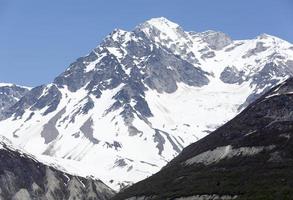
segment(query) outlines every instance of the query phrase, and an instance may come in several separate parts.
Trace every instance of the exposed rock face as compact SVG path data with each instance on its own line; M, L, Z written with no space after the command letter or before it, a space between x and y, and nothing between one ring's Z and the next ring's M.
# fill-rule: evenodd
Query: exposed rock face
M210 48L214 50L218 50L222 49L227 46L231 44L233 42L231 38L224 33L220 32L212 31L205 31L207 32L200 33L200 35L206 43L208 43Z
M16 103L22 97L29 91L29 88L24 87L15 85L13 84L6 84L0 83L0 120L4 118L5 118L5 111L10 107Z
M284 63L278 63L276 64L273 60L279 57L281 55L276 54L272 54L270 58L270 62L267 62L264 66L258 73L252 74L249 76L251 77L247 78L252 80L251 86L254 83L258 83L255 87L253 93L247 97L246 101L245 102L241 107L240 105L240 109L247 106L262 95L263 93L268 91L269 90L275 85L280 82L280 78L278 77L292 77L293 69L293 61L289 60ZM262 92L257 92L259 91L264 91Z
M256 200L263 199L290 199L293 194L293 184L292 180L293 176L293 157L292 150L293 142L292 137L293 125L293 77L272 89L249 106L233 119L206 137L191 145L184 149L181 154L164 167L159 173L124 190L112 199L215 199L252 199Z
M251 40L233 40L222 32L208 31L200 33L184 31L182 27L164 18L155 18L140 24L131 31L116 29L86 56L79 58L49 84L35 87L6 109L0 122L1 133L33 154L40 156L44 154L56 159L65 159L66 163L77 160L80 165L72 168L75 174L81 172L98 178L115 188L139 181L155 173L163 166L181 152L183 148L205 136L232 118L263 93L293 74L293 64L292 44L273 36L263 35ZM116 160L124 160L123 164L117 164ZM71 173L65 164L61 161L62 166Z
M222 73L221 72L220 78L224 83L233 84L237 83L240 84L245 80L243 80L244 74L244 72L243 71L239 71L233 66L231 67L226 67Z
M248 58L254 55L258 55L257 54L264 51L268 49L270 47L265 47L264 44L264 42L257 42L255 48L248 50L246 54L242 56L244 57L242 58Z
M0 199L25 200L29 200L38 199L47 200L66 199L71 200L75 199L100 200L106 200L114 195L114 191L100 181L90 178L86 178L75 176L59 171L52 167L43 164L35 160L35 158L20 151L12 148L11 144L5 138L1 138L0 147Z

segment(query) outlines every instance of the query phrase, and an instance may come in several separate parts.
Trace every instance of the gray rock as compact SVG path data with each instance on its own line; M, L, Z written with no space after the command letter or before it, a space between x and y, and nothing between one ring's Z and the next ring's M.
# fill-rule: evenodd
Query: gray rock
M87 101L82 108L82 113L84 114L88 114L89 111L94 108L94 100L93 102L92 98L88 97L87 100Z
M268 49L270 47L265 47L263 42L257 42L256 45L256 47L250 50L243 56L241 57L246 58L248 58L252 56L257 54L258 53L262 52Z
M237 42L239 43L234 43L233 46L230 47L225 49L225 52L229 52L233 50L239 46L241 46L241 45L245 43L243 42Z
M76 60L76 62L72 63L67 70L57 77L55 78L54 83L59 87L63 87L64 85L68 86L68 89L73 92L77 90L82 87L92 79L93 75L93 73L87 73L84 71L86 66L86 62L90 62L96 60L97 56L95 52L91 52L90 54L84 57L82 57Z
M200 87L208 84L209 82L207 76L208 74L200 69L181 59L160 49L154 49L156 53L149 58L146 62L145 73L146 77L144 81L150 88L155 89L159 92L163 92L172 93L176 91L178 82L182 82L188 85L193 86Z
M43 95L35 102L31 108L32 111L37 110L39 110L43 108L48 107L46 111L42 114L45 115L46 115L56 110L62 97L62 95L58 88L54 85L53 85L49 87L45 95Z
M15 120L17 117L21 117L26 109L27 109L35 103L38 99L42 93L45 86L43 85L34 88L28 92L17 102L12 106L6 110L4 114L5 118L4 119L12 116L13 114Z
M11 107L19 101L19 100L30 90L24 87L13 85L8 85L6 86L0 86L0 120L5 118L7 114L5 112Z
M92 127L93 125L93 121L91 117L80 127L80 129L81 131L87 139L88 139L94 144L98 144L100 141L95 138L94 139L93 133L94 135L94 131Z
M58 170L52 167L43 164L35 160L35 158L22 152L10 148L10 142L8 147L5 139L0 142L1 147L0 150L0 189L1 193L0 195L2 199L27 200L39 199L46 200L52 200L59 199L70 200L75 199L72 197L78 197L78 199L92 200L93 199L108 200L114 195L114 191L99 180L97 180L90 178L85 178L71 175Z
M215 57L215 53L212 51L207 51L207 52L201 55L202 60L203 59L207 59Z
M209 30L211 31L207 31L200 33L192 33L190 34L194 36L192 37L201 37L203 41L207 43L211 49L216 50L220 50L229 45L232 44L233 41L229 36L222 32L220 32Z
M157 143L156 147L157 147L159 151L159 155L161 155L164 149L165 140L163 136L161 135L159 130L155 129L154 142Z
M245 80L245 76L244 78L245 73L242 71L238 71L236 67L232 66L232 67L227 66L229 67L226 67L220 75L220 79L225 83L232 84L236 84L234 83L240 84Z
M255 88L253 92L248 96L246 100L239 108L239 110L243 109L254 101L266 92L270 90L273 86L277 85L281 81L283 77L292 77L293 75L293 61L288 60L285 64L281 63L277 64L273 62L268 62L259 72L252 74L252 76L247 78L252 79L251 86ZM273 54L269 60L274 60L274 57L279 55ZM262 90L261 94L260 92L259 94L258 90Z
M66 108L64 108L60 111L45 124L41 133L41 135L45 140L45 144L47 144L51 142L57 138L59 134L59 132L57 128L56 129L56 124L57 122L62 116L66 111Z

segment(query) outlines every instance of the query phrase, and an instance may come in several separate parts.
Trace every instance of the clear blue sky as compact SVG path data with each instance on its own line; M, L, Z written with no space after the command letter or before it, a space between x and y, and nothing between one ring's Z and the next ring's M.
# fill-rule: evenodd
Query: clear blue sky
M24 85L34 86L52 81L54 77L66 69L68 65L77 58L86 54L93 48L98 45L103 38L115 28L121 28L127 30L131 30L138 24L150 18L163 16L179 24L186 30L202 31L211 29L223 31L235 39L253 38L262 33L272 34L287 40L293 43L293 0L287 0L162 0L37 0L0 0L0 82L11 82Z

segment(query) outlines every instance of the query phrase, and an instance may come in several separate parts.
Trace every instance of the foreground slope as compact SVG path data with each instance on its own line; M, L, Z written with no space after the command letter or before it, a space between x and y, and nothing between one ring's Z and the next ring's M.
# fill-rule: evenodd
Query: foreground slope
M85 178L72 175L57 170L51 166L47 166L39 162L32 156L14 148L8 140L2 137L1 136L0 147L0 199L25 200L37 199L48 200L64 199L65 200L81 199L88 200L106 200L113 196L114 192L110 188L100 181L89 177Z
M71 172L94 176L117 189L127 184L141 180L155 173L189 144L203 137L234 116L265 91L282 81L287 77L293 75L293 45L276 37L264 34L250 40L233 40L225 34L217 31L195 32L184 31L180 26L164 18L155 18L140 24L132 31L115 30L103 40L101 44L89 53L72 64L50 84L35 87L5 112L5 120L0 122L1 133L15 143L38 157L49 156ZM71 161L78 161L77 168L69 167Z
M293 78L291 78L280 85L274 88L248 107L233 119L206 137L191 145L184 149L180 155L173 160L159 172L153 176L132 186L116 196L114 199L188 199L192 200L201 199L249 199L253 200L264 199L268 200L273 199L292 199L293 191L293 114Z

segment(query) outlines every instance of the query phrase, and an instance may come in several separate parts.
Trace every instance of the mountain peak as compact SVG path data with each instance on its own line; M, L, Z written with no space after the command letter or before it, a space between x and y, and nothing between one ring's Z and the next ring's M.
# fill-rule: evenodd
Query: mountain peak
M274 38L276 37L271 35L264 33L261 34L256 37L259 39L261 39Z
M159 17L157 18L153 18L151 19L146 21L145 23L147 23L158 28L168 28L166 27L174 29L175 27L175 29L179 27L179 25L171 21L164 17Z
M207 134L234 116L251 101L289 75L293 75L292 49L282 44L277 46L270 40L264 40L263 44L254 40L233 41L223 33L211 31L193 34L184 31L181 27L165 18L153 18L143 23L132 31L115 30L104 39L101 44L87 55L78 59L72 64L50 84L36 87L22 97L5 104L3 119L0 123L1 134L6 136L10 139L36 155L45 154L51 157L81 162L77 174L94 175L117 189L123 185L138 181L156 172L186 146ZM135 149L142 149L148 154L142 154ZM273 47L266 51L266 47Z
M159 36L163 36L164 38L168 38L172 40L175 40L181 37L184 31L182 29L179 25L163 17L158 17L160 18L153 18L139 25L134 30L139 32L141 31L145 33L148 37Z
M110 39L116 41L118 41L122 39L126 39L124 38L128 36L125 35L128 35L129 37L130 32L120 29L114 29L105 39L105 40Z

